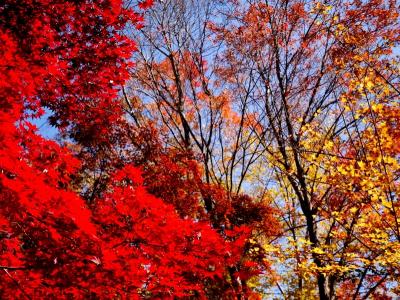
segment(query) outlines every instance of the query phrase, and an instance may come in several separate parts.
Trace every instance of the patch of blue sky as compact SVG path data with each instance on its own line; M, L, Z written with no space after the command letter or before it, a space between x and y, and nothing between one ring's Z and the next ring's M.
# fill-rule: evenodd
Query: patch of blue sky
M44 114L41 117L37 118L32 118L28 120L30 122L38 128L38 131L40 135L47 139L55 140L58 134L58 129L53 126L49 123L49 118L51 115L51 111L50 111L46 109Z

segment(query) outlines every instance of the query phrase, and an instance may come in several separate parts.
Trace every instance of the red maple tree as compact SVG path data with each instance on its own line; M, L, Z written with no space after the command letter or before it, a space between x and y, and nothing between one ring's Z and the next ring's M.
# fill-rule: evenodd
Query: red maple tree
M234 226L220 234L207 221L180 217L175 207L150 194L144 186L141 171L129 164L110 174L106 187L90 206L73 188L70 182L82 164L68 149L42 137L28 120L42 115L45 108L51 112L50 120L64 136L83 146L105 144L113 140L114 128L123 128L125 124L122 107L117 99L118 88L128 76L130 54L134 49L134 43L120 33L127 26L141 26L141 13L131 8L123 8L122 0L76 1L38 0L7 0L0 5L0 144L0 298L16 298L139 298L147 297L158 298L187 296L204 297L216 291L220 295L248 293L246 289L237 288L241 274L237 266L243 264L257 273L258 267L244 261L246 238L250 230L247 226ZM148 7L152 1L139 2L139 10ZM162 192L158 194L168 197L168 193Z

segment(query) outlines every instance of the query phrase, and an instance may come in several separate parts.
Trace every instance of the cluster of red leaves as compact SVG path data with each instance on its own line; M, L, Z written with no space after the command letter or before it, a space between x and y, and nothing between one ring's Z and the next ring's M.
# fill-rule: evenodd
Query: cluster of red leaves
M194 219L212 225L213 231L218 233L228 244L236 239L236 234L232 235L237 230L251 231L256 235L262 233L268 236L273 236L277 234L278 226L273 210L266 202L257 202L245 195L229 195L228 191L221 186L204 183L201 177L201 170L192 153L165 148L159 140L157 130L149 124L141 128L132 128L130 139L121 137L118 142L130 140L134 143L125 145L126 151L118 151L120 144L112 144L108 150L100 149L94 157L88 151L84 150L84 162L86 170L90 170L97 179L93 182L83 182L83 186L88 188L88 197L96 206L101 205L101 199L108 196L107 188L114 179L114 170L122 169L123 161L139 167L142 171L143 184L148 192L167 203L182 219ZM228 267L228 277L202 281L207 283L208 296L217 297L232 289L242 295L250 295L251 291L246 285L246 281L252 277L269 271L269 266L265 260L266 254L258 244L253 242L242 244L240 259ZM204 204L207 200L211 203L210 207ZM231 278L237 278L239 285L234 279L233 283ZM93 200L92 195L97 195Z
M111 182L92 208L70 188L70 178L80 166L80 162L57 143L43 139L25 118L30 115L40 115L44 107L51 110L53 124L82 145L111 141L112 126L121 127L124 122L115 87L123 83L128 74L128 59L135 45L118 32L130 23L138 24L141 16L132 10L123 9L121 0L77 1L37 0L7 0L0 5L0 192L0 298L65 298L166 297L190 295L204 298L213 287L213 281L222 281L241 258L249 230L245 227L226 231L225 239L206 222L180 218L174 208L146 192L139 170L128 165L115 174L110 174ZM140 3L142 9L150 5L151 0ZM218 295L230 291L228 287Z
M205 222L196 222L181 219L178 215L174 213L174 208L148 193L142 185L142 180L136 168L128 167L114 175L114 187L96 207L94 213L96 221L101 222L103 228L100 232L101 240L114 245L111 249L107 249L105 261L115 269L123 267L124 271L118 273L114 280L119 283L127 290L135 290L138 286L143 285L143 277L146 278L144 290L154 296L164 297L169 296L184 296L189 291L193 291L193 295L203 295L202 283L223 278L227 266L233 266L242 255L246 229L240 229L230 233L236 238L229 242L223 241L220 235ZM137 283L130 286L128 283L137 276Z
M1 284L2 298L12 295L20 297L24 294L39 297L54 295L60 297L96 295L101 297L128 296L133 298L143 296L161 297L191 295L204 296L204 283L224 277L226 267L234 265L242 254L246 232L241 231L233 232L235 238L229 243L224 241L219 234L206 223L180 219L173 208L146 192L140 174L136 168L127 167L113 176L113 187L97 204L92 211L85 207L85 202L74 193L63 189L65 176L76 161L67 154L58 155L64 151L55 143L46 141L30 132L23 139L24 148L16 143L21 132L14 129L7 132L2 130L2 137L12 149L4 148L1 152L0 201L1 240L0 265L3 271ZM42 168L45 162L49 170Z
M89 143L93 140L106 139L111 132L106 128L121 121L121 108L115 96L117 91L115 87L123 83L128 76L129 58L135 47L135 43L118 33L130 22L137 24L141 21L141 16L134 11L122 8L122 1L58 1L8 0L0 6L2 42L16 51L5 56L4 60L10 69L14 63L18 68L30 68L24 74L22 85L25 107L30 109L36 114L40 114L41 107L48 107L53 113L51 119L53 124L64 130L81 143ZM13 71L9 80L19 80L23 73Z

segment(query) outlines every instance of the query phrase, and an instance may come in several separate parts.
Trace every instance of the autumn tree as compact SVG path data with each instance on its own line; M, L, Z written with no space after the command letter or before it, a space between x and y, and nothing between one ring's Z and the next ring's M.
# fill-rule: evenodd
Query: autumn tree
M283 235L273 252L282 275L275 285L282 296L291 295L296 298L317 296L315 286L320 299L356 299L373 297L390 297L390 287L396 286L398 268L389 261L398 246L397 222L398 154L393 143L397 136L398 76L398 59L393 52L399 41L398 5L397 1L249 1L245 3L232 1L231 12L225 15L224 22L230 22L229 26L215 22L211 26L225 46L221 76L230 82L241 83L235 78L246 78L251 88L242 84L241 97L250 97L257 113L254 129L264 148L266 169L274 172L274 181L270 186L276 205L282 212Z
M176 208L151 194L144 185L141 171L128 162L111 168L101 193L94 193L90 199L81 197L77 191L80 176L91 171L87 162L77 158L94 157L104 149L113 149L109 144L122 136L121 131L129 127L124 116L117 89L127 79L131 53L135 47L133 42L121 33L128 26L141 27L141 13L137 10L147 8L152 1L140 2L124 9L122 1L10 1L0 4L0 51L1 55L0 112L0 270L0 296L5 299L42 298L124 298L213 297L217 295L230 298L252 295L252 291L239 283L251 273L258 274L263 266L244 257L251 228L238 225L220 232L216 230L205 220L183 219L176 212ZM64 146L41 137L29 120L42 116L46 108L51 123L69 143Z
M150 117L159 129L164 143L169 147L192 152L201 165L204 172L205 183L223 185L232 195L243 192L243 187L248 181L248 176L254 168L255 161L260 157L262 150L260 142L254 139L255 135L245 120L250 118L248 109L249 99L245 98L241 99L232 97L234 91L227 89L223 81L216 77L216 72L220 66L221 43L213 38L214 34L208 26L213 19L219 17L220 10L224 7L224 3L219 1L197 0L189 1L170 0L158 2L145 13L145 26L133 34L138 42L138 50L134 55L136 64L135 71L125 89L124 100L128 111L135 123L139 123L143 115ZM211 210L213 203L205 198L207 210Z

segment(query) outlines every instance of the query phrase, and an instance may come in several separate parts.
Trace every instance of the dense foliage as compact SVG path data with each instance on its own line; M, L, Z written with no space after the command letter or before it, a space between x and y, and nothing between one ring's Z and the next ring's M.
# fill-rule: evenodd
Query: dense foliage
M201 297L214 293L225 294L248 293L231 282L240 282L239 266L246 263L243 257L250 229L246 227L232 227L221 233L214 229L206 219L195 219L189 210L185 219L181 218L173 206L150 194L144 186L141 171L129 163L111 166L102 193L96 193L91 202L81 197L76 187L81 175L91 168L87 160L83 163L67 148L40 136L29 120L42 116L46 109L50 115L50 121L70 143L82 148L81 157L87 150L110 146L120 130L127 126L116 90L128 76L129 58L135 47L133 42L119 33L127 26L141 27L141 15L130 8L124 9L121 1L4 1L0 6L1 29L0 142L0 295L1 299L20 298L106 298L175 297L191 295ZM176 198L167 191L176 188L173 180L157 178L149 188L173 204ZM171 162L168 167L177 177L186 175ZM147 178L163 176L155 169L147 173ZM185 198L181 197L177 206L182 213ZM146 8L152 3L138 3L139 10Z
M400 294L400 146L399 69L400 3L395 0L272 1L200 0L125 1L120 0L2 0L0 8L0 299L206 299L393 299ZM36 125L44 122L53 128L47 139Z

